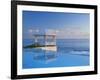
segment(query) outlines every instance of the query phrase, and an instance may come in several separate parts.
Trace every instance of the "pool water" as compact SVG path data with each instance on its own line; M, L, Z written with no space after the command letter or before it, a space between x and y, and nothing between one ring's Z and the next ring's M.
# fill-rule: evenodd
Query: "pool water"
M40 49L33 48L31 49L24 49L23 47L23 51L22 62L23 69L36 68L42 68L57 67L66 67L81 66L85 66L89 65L90 61L89 60L90 56L89 58L90 53L88 52L90 52L89 49L89 40L87 39L60 39L58 40L57 41L57 49L56 53L55 51L47 51ZM23 45L25 45L32 44L33 42L32 40L26 39L24 40L23 41Z

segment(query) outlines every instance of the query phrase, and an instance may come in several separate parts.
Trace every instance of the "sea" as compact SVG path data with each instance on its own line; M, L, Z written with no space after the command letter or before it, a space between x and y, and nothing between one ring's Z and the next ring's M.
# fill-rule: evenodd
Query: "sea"
M23 69L38 68L43 68L58 67L71 67L78 66L76 67L81 66L88 66L90 63L90 46L89 46L90 44L89 39L57 39L56 42L57 47L57 51L46 51L39 48L23 48L22 59L22 65ZM30 39L23 39L23 46L29 45L34 43L34 40ZM42 42L44 41L40 40L41 43L44 43Z

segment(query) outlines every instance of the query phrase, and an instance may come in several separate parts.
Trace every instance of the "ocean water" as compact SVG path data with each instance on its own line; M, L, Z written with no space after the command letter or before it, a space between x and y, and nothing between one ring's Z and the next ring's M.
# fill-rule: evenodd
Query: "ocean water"
M90 56L89 58L90 53L89 46L90 48L89 44L89 40L87 39L58 39L57 42L57 50L56 52L52 51L47 51L40 49L33 48L29 49L24 49L23 47L23 54L22 59L23 59L22 61L23 69L34 68L41 68L56 67L66 67L81 66L85 66L89 65L90 61L89 60ZM23 42L23 46L28 45L34 43L34 41L29 39L24 39ZM41 43L43 43L42 39L41 41L40 39Z

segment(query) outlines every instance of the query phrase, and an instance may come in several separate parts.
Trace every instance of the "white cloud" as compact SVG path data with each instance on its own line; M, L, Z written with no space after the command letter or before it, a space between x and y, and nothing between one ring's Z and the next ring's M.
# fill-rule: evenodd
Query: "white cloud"
M61 38L68 39L74 39L72 38L79 39L84 39L85 37L85 39L88 38L89 38L89 31L85 30L87 31L81 29L77 29L76 27L76 29L68 28L66 29L60 29L58 33L57 34L57 38L63 39Z

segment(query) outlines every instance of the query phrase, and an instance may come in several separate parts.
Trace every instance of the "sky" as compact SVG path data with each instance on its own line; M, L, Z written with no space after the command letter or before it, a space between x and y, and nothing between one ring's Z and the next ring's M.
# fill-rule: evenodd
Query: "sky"
M67 13L61 12L46 12L40 11L42 12L38 11L23 11L23 36L25 38L29 38L29 35L34 33L43 34L45 33L45 31L50 30L54 30L58 31L56 32L58 40L59 39L88 39L89 37L90 21L90 19L89 21L90 17L88 13L69 13L65 12Z

